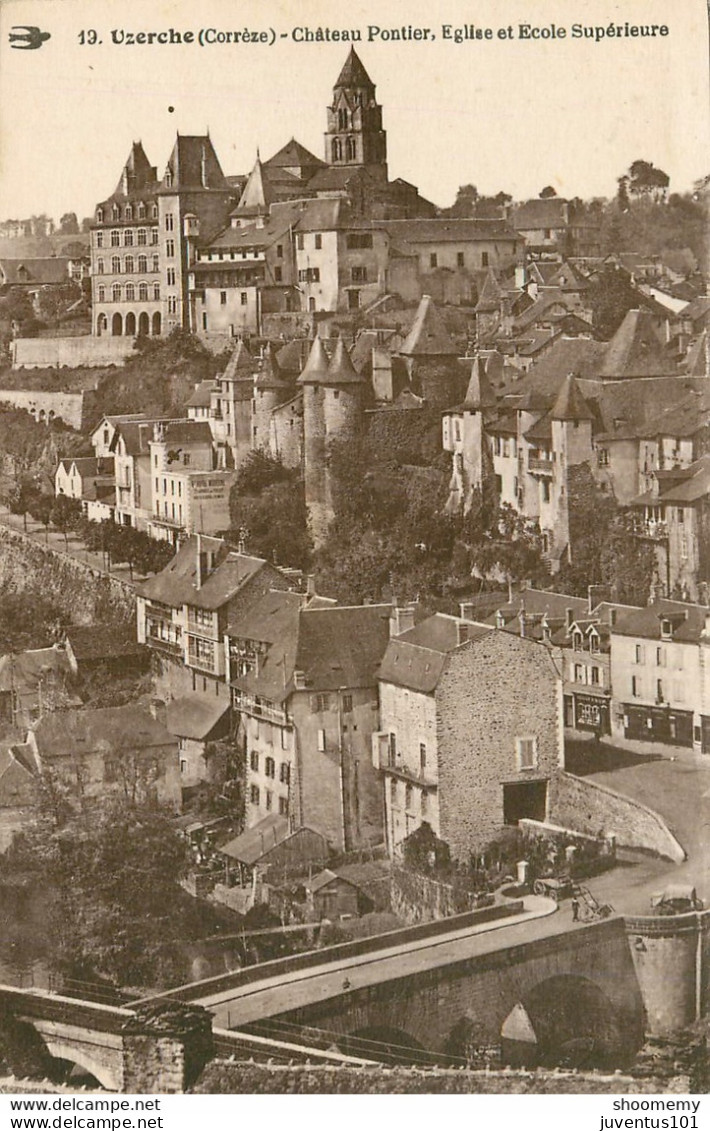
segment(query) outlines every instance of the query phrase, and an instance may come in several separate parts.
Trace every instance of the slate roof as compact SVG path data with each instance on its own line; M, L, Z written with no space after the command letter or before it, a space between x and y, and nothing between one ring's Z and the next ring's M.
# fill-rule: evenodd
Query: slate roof
M704 455L684 469L679 469L673 474L658 472L657 476L659 487L658 496L652 495L649 500L644 496L639 496L631 505L640 505L650 503L691 504L699 500L710 496L710 455Z
M411 245L422 243L440 243L444 242L459 243L486 241L516 241L521 238L505 221L496 220L457 219L410 219L386 221L384 225L392 238L404 241Z
M599 376L618 378L657 376L667 376L676 372L676 367L666 353L654 327L649 310L630 310L607 346L598 372Z
M59 462L68 472L73 465L79 474L84 478L92 476L100 476L113 477L115 462L113 457L88 457L62 458Z
M295 375L300 374L306 362L312 343L306 338L296 338L286 344L277 352L276 357L278 364L282 371Z
M91 709L75 709L42 716L32 729L41 760L67 758L100 750L105 754L144 749L174 744L174 739L163 725L151 716L149 712L132 703L126 706Z
M216 567L203 582L201 588L197 589L197 536L192 536L184 542L171 562L159 573L143 582L137 589L138 595L175 607L184 605L215 610L220 608L255 576L268 563L261 559L231 551L222 540L201 536L202 549L216 554Z
M377 670L387 647L391 605L375 605L345 607L335 606L323 609L309 608L301 612L298 646L296 657L296 670L304 672L309 689L320 691L377 686Z
M319 384L326 380L330 361L322 339L317 334L314 339L305 365L298 379L298 384Z
M267 169L286 168L298 167L302 169L318 168L326 166L324 162L308 150L293 137L281 148L281 149L264 163Z
M35 799L35 781L38 771L30 748L21 744L9 746L0 747L0 807L21 807L31 805Z
M573 374L569 374L562 385L551 412L551 419L561 421L570 421L591 420L593 415L580 390L576 379Z
M570 372L574 372L580 378L589 378L597 376L606 348L605 344L592 339L561 336L531 369L527 376L503 389L507 393L516 394L531 388L543 394L555 396L562 382Z
M328 386L335 385L339 386L364 384L364 378L357 373L343 339L339 338L336 343L326 376L321 383Z
M212 435L209 423L205 420L168 421L163 427L161 438L161 442L176 444L183 444L202 443L212 446Z
M211 394L216 389L215 380L209 379L201 382L197 385L192 395L185 404L186 408L209 407L211 403Z
M263 358L259 360L257 374L255 380L255 387L261 389L290 389L290 383L282 376L273 344L269 341L265 349Z
M241 380L247 373L250 378L255 369L256 365L255 361L244 342L239 340L233 351L228 363L222 375L223 379L234 380Z
M168 188L163 177L160 188L168 192L193 188L227 189L228 186L209 135L178 135L166 167L172 173L172 185Z
M274 198L274 194L271 184L265 176L261 162L258 155L256 161L248 177L237 206L237 213L267 211Z
M124 656L135 656L144 652L145 647L136 640L135 625L118 626L114 624L93 624L87 626L77 626L66 629L65 636L77 661L97 661L114 659Z
M60 284L69 282L69 274L68 270L69 258L56 256L19 259L0 257L0 269L5 285L47 285Z
M379 679L429 695L434 691L444 670L448 653L461 646L459 619L438 613L423 621L408 631L390 640L379 670ZM481 639L489 633L490 629L481 625L466 624L467 641Z
M197 693L191 693L181 698L172 700L167 704L166 721L167 729L172 735L202 741L206 740L230 712L230 706L223 701Z
M355 49L352 46L335 84L335 89L353 87L365 87L374 91L374 85Z
M230 675L232 684L249 694L258 695L274 703L281 703L293 688L293 675L297 653L301 596L295 592L271 590L241 616L230 622L227 630L229 638L256 641L269 646L260 656L258 674L253 672L242 675L236 669L236 665L232 665Z
M707 610L704 606L683 603L663 598L644 608L634 609L617 614L616 622L612 629L612 634L638 637L657 640L661 640L661 623L663 619L670 619L672 627L672 640L678 642L697 643L704 632Z
M566 228L568 223L567 200L557 197L542 199L534 199L518 204L511 210L510 221L513 227L519 230L550 229Z
M421 300L412 326L399 352L405 356L438 356L457 357L459 352L444 323L442 316L430 296L424 295Z
M219 848L220 853L248 865L255 863L269 851L289 837L289 823L288 818L275 814L270 814L252 828L245 831L241 835Z

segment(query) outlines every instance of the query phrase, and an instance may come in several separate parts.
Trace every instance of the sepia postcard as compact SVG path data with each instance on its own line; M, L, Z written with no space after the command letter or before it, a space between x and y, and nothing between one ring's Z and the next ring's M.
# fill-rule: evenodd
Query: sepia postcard
M601 1127L698 1128L710 1071L710 72L708 8L703 0L456 0L334 4L333 0L0 0L0 1094L52 1094L53 1127L164 1128L160 1098L137 1100L108 1125L101 1095L368 1094L601 1095Z

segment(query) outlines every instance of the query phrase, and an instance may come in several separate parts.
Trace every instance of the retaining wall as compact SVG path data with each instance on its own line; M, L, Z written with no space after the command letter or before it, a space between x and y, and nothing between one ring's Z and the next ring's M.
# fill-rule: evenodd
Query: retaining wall
M78 337L15 339L11 344L12 368L87 367L100 367L108 365L123 365L128 357L134 353L134 337L95 337L87 335Z

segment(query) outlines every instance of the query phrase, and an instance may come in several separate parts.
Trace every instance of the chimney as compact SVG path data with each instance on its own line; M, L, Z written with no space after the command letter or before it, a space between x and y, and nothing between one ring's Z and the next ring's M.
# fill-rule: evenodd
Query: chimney
M398 636L414 627L415 606L412 604L401 606L393 606L390 616L390 637Z
M518 615L520 632L520 637L525 637L526 617L524 608L521 608Z
M315 574L308 574L306 584L306 594L308 598L312 598L316 595L315 578Z
M565 627L569 630L574 620L574 609L570 607L566 607L565 612Z
M457 629L457 647L467 641L469 637L469 625L459 620L456 625Z
M152 718L164 726L166 725L167 712L166 711L166 705L164 701L153 697L150 702L149 711Z
M203 571L202 567L203 563L202 552L202 542L199 530L196 535L196 587L198 590L202 587L203 579Z
M462 601L459 605L461 619L466 620L474 620L474 607L473 602Z
M610 619L610 626L613 627L616 625L617 617L617 610L613 608L609 611Z

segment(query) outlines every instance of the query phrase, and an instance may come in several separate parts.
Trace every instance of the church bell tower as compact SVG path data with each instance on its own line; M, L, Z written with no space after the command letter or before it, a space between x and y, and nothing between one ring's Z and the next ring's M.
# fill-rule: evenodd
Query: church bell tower
M328 165L339 167L365 168L371 176L380 181L387 182L387 169L386 133L382 126L382 107L376 102L375 87L355 51L352 47L334 87L333 100L327 111L328 130L325 135L325 159Z

